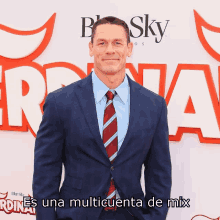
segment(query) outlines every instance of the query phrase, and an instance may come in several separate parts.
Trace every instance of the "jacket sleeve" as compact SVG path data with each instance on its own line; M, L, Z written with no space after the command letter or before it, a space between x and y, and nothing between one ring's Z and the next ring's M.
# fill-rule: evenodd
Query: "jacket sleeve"
M46 98L45 103L43 107L44 112L41 124L37 133L35 144L34 157L34 163L33 186L33 196L37 201L38 204L36 208L36 220L56 220L56 215L54 207L42 207L42 199L59 199L59 188L61 179L62 167L62 151L64 142L63 129L63 125L58 114L55 97L50 92Z
M169 135L167 117L167 107L165 101L163 97L162 104L161 113L159 117L158 123L154 134L150 149L144 163L145 167L145 173L144 171L145 179L145 193L146 191L145 200L149 210L149 212L146 216L146 220L150 219L151 220L165 220L168 210L167 201L170 197L171 186L172 182L171 177L171 163L169 147ZM148 201L154 197L154 207L150 207L152 204L152 200L148 206ZM159 200L156 207L156 200L161 199L162 201L160 204Z

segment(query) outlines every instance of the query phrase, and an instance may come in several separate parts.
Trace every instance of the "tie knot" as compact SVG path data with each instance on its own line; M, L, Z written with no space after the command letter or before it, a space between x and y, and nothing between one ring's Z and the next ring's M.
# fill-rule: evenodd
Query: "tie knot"
M113 100L115 94L114 94L110 91L109 90L106 94L107 98L107 100Z

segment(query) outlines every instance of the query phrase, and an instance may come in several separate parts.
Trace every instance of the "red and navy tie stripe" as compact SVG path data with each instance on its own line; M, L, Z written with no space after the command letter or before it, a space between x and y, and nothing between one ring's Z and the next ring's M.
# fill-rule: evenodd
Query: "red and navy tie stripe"
M107 154L111 163L114 161L117 155L118 149L118 139L117 124L117 120L115 108L114 109L113 102L114 94L110 91L109 90L106 94L107 98L107 101L104 113L103 133L103 142L106 149ZM109 190L107 194L107 199L111 199L111 204L116 198L116 190L113 178L111 178ZM116 210L116 205L112 207L105 207L105 210Z

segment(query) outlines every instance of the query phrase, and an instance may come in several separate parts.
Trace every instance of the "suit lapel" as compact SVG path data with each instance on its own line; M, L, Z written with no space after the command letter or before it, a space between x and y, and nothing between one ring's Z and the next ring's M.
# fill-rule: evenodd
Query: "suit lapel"
M89 127L91 132L93 135L104 157L100 157L99 160L104 164L109 165L110 163L107 153L102 140L101 137L99 129L97 115L95 101L92 84L92 77L90 73L89 76L88 76L81 81L81 84L79 84L79 92L76 92L80 105Z
M122 144L119 150L115 160L114 164L117 165L122 162L121 158L125 158L125 154L128 153L130 153L130 151L126 151L126 147L129 141L129 140L132 136L132 131L134 131L136 129L134 128L136 123L139 119L139 115L137 111L138 109L137 107L139 103L139 96L138 98L139 93L140 85L139 85L130 79L131 78L127 75L129 83L130 89L130 108L129 123L126 135Z

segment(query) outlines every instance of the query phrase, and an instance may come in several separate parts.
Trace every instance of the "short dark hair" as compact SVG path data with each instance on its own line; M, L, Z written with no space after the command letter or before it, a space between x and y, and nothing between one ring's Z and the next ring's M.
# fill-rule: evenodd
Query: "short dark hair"
M93 43L93 41L95 33L97 26L98 26L102 24L113 24L122 26L126 32L127 38L127 44L130 43L129 27L128 26L125 21L122 20L118 18L111 16L107 16L109 17L105 17L96 21L93 26L92 28L91 43Z

